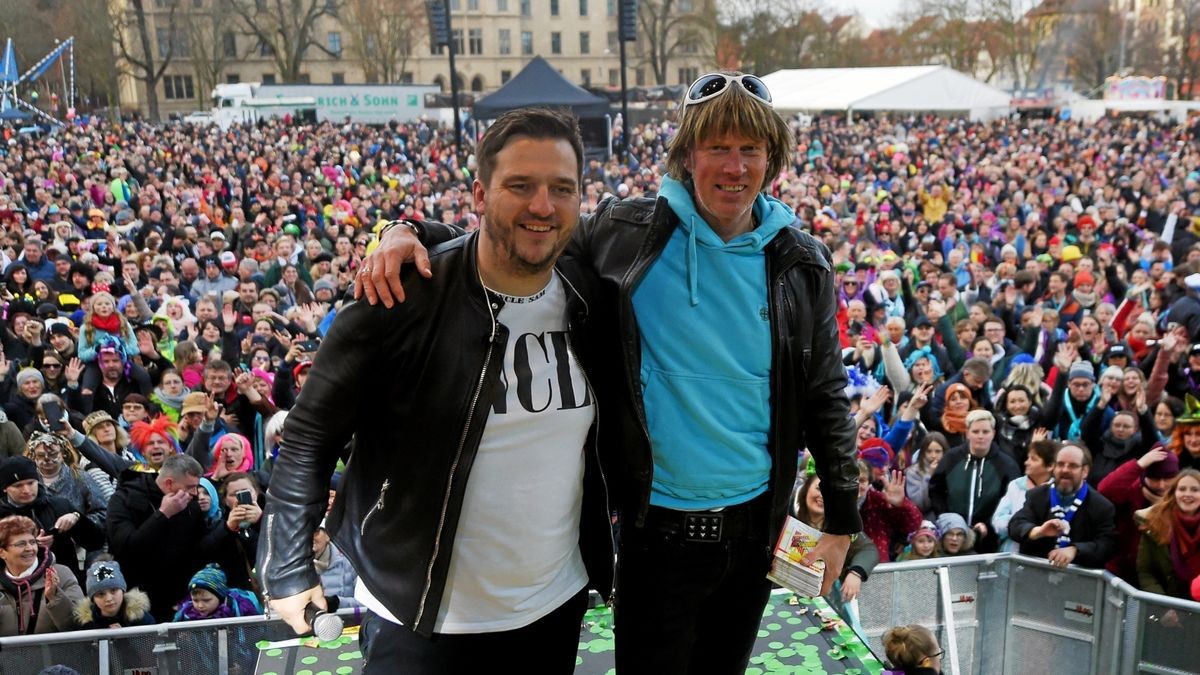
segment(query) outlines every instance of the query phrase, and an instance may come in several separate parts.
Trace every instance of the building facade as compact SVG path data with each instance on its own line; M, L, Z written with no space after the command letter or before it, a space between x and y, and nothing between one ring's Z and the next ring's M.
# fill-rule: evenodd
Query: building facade
M482 95L501 87L535 56L541 55L571 81L581 86L616 89L621 84L616 0L449 0L460 90ZM219 9L231 2L255 2L251 0L142 0L151 46L157 58L172 56L157 89L161 117L208 109L213 84L241 82L283 83L273 51L244 29L239 18ZM333 12L313 21L314 45L303 52L298 78L299 82L348 84L382 81L364 61L363 54L372 51L370 42L351 22L341 0L327 0ZM713 67L715 49L701 28L675 28L659 39L670 46L664 82L659 82L648 56L655 42L639 32L638 41L627 43L627 85L686 84ZM411 42L397 61L393 82L437 84L449 92L449 60L445 48L431 49L425 12L421 9L412 13ZM147 113L146 84L128 73L118 48L117 52L122 110ZM674 13L693 18L677 24L700 26L699 16L711 9L711 0L674 0ZM137 44L136 21L124 22L125 44ZM660 11L663 0L640 0L652 9ZM113 7L124 5L131 0L108 0ZM390 6L397 4L388 0L374 0Z

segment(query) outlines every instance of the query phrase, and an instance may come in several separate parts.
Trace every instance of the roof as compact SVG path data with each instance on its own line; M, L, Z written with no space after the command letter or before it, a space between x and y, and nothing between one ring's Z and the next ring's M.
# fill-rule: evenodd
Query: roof
M782 112L834 110L948 110L963 111L1008 108L1009 94L946 66L923 66L779 70L762 78L772 93L776 109Z
M552 66L540 56L536 56L513 78L496 91L477 100L474 107L475 118L492 119L509 110L532 106L567 107L578 117L599 117L609 113L609 103L606 98L594 95L570 82Z

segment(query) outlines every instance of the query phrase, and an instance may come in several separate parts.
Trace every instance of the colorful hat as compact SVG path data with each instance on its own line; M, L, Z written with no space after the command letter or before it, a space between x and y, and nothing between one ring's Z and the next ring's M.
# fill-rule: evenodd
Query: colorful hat
M86 579L86 589L88 597L92 597L105 590L111 589L128 590L127 584L118 562L110 560L96 562L88 569Z
M191 579L188 586L188 591L201 590L207 590L214 594L223 602L229 593L228 583L226 575L219 565L211 562L194 575Z
M1185 412L1176 418L1176 425L1191 425L1200 424L1200 400L1198 400L1190 393L1185 395Z

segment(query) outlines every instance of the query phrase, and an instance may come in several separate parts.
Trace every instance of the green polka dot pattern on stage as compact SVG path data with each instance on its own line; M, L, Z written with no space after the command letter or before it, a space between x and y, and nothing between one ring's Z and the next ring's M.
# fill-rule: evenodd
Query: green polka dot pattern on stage
M773 593L765 610L754 651L746 675L761 675L784 672L799 675L838 673L849 675L879 675L883 669L882 664L844 622L826 622L836 616L822 599L798 598L788 591L779 590ZM331 642L317 644L312 639L297 647L279 647L260 641L257 675L356 675L361 672L362 656L358 649L356 629L347 629L348 634ZM612 613L608 608L600 607L587 611L581 631L575 673L579 675L615 675L613 664L615 645Z

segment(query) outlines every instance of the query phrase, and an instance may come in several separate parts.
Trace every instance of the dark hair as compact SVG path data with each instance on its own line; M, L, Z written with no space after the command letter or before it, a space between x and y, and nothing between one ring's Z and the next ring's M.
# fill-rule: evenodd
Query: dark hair
M809 514L807 504L807 496L813 485L817 481L819 477L815 475L806 476L802 483L798 484L794 491L793 496L792 505L794 513L794 517L808 525L812 525L811 514Z
M1055 456L1055 461L1057 461L1057 454L1060 454L1064 449L1073 448L1080 450L1082 455L1082 463L1084 467L1091 468L1093 460L1092 455L1089 449L1080 442L1069 442L1060 446Z
M1060 445L1057 441L1050 439L1031 442L1029 448L1029 453L1038 456L1046 467L1053 467Z
M213 372L227 372L232 373L232 369L228 362L220 359L210 359L204 368L206 372L212 371Z
M582 141L577 120L570 113L544 108L521 108L503 114L488 128L478 147L478 178L484 185L488 185L496 163L496 157L513 137L522 136L537 139L557 139L566 140L574 151L577 162L576 179L581 179L584 165Z
M220 483L218 487L219 493L222 500L225 498L228 485L237 480L245 480L250 483L257 495L261 495L263 491L260 482L254 474L247 472L235 472L226 475Z

